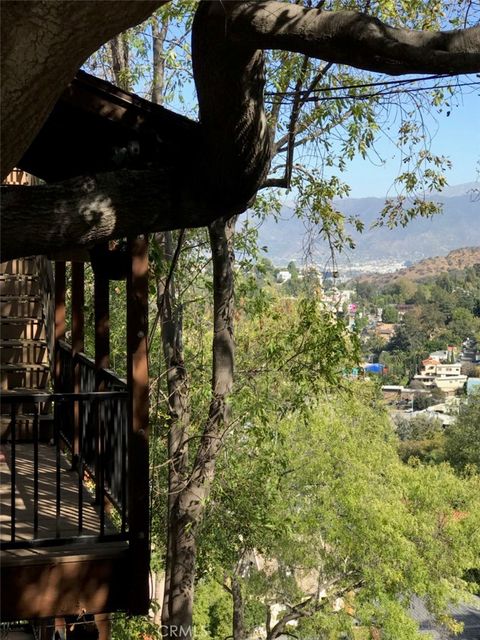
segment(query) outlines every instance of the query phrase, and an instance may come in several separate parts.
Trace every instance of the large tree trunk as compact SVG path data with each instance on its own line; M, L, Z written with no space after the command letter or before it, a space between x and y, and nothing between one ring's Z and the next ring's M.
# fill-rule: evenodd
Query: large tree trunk
M162 170L122 170L79 179L74 179L52 185L21 187L12 186L2 187L2 223L1 252L4 260L17 256L45 254L62 248L66 250L92 246L103 240L125 237L142 233L189 227L205 226L220 215L219 211L199 197L197 182L198 177L187 167L176 170L169 168Z
M174 531L172 524L172 516L177 498L185 485L188 461L188 433L190 422L188 382L184 361L182 338L183 327L182 308L174 293L174 250L171 231L163 234L162 240L166 262L170 269L168 275L161 281L157 282L157 294L163 349L167 375L168 412L169 416L168 433L168 483L167 526L165 568L165 579L162 610L162 625L168 625L170 605L171 575L173 565Z
M234 350L233 329L233 245L234 219L225 222L221 220L212 223L209 228L213 263L214 297L214 317L212 397L208 416L188 481L177 497L171 514L172 556L168 608L164 615L162 631L169 640L180 637L192 638L192 624L193 599L197 550L196 539L196 530L202 518L214 476L216 459L228 424L228 414L227 397L233 385Z
M85 60L101 45L118 33L144 20L157 8L169 0L135 0L135 2L91 0L73 2L69 0L31 0L27 2L15 0L1 3L1 128L2 148L1 163L3 179L18 162L40 129L61 94Z
M244 603L241 582L237 574L233 574L231 582L232 602L233 607L232 624L233 640L245 640L246 636L244 614L245 614L244 607Z

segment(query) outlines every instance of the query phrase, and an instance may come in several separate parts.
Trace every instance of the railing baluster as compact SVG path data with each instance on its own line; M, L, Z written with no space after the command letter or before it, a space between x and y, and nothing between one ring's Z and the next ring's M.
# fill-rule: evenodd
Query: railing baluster
M79 427L78 456L78 530L78 534L81 535L83 530L83 475L84 471L83 460L84 460L83 451L85 435L85 409L83 401L79 401L79 421L80 429Z
M121 400L118 404L119 410L119 421L121 433L121 455L122 459L121 466L122 481L121 498L121 515L122 519L121 530L123 534L126 530L127 514L127 450L128 444L127 440L128 434L127 426L128 424L125 418L126 412L125 400Z
M99 404L95 399L92 403L93 418L94 424L94 445L93 452L94 456L95 492L95 504L99 506L103 497L100 485L101 461L100 450L101 446L100 441L100 427Z
M11 470L11 541L14 542L16 534L16 414L17 410L16 403L12 401L11 410Z
M61 534L60 529L61 503L61 468L60 445L60 426L57 420L54 425L54 434L56 450L56 511L55 509L56 517L56 537L59 538Z
M39 434L39 404L35 402L34 407L33 438L34 436L34 524L33 522L34 530L34 538L38 538L39 510Z
M105 532L105 402L99 402L99 410L101 406L99 421L100 426L99 441L99 449L100 471L98 481L100 488L100 536L104 536Z

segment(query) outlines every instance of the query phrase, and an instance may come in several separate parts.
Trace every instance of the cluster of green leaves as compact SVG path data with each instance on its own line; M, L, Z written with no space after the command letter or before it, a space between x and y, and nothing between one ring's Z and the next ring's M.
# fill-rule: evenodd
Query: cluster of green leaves
M382 638L411 640L421 637L408 612L411 596L420 595L435 614L442 616L447 602L471 588L463 579L464 572L479 565L479 477L458 478L449 466L403 465L397 454L397 442L390 422L369 384L361 383L341 393L326 390L307 405L290 411L280 420L272 407L268 433L255 428L255 422L240 425L230 438L219 462L218 475L200 539L203 580L224 583L242 565L242 585L246 612L250 611L250 629L266 625L268 608L275 604L278 617L290 611L291 607L313 597L298 620L296 635L335 638L341 632L352 634L355 628L382 628Z
M480 473L480 392L476 392L469 397L468 402L462 405L458 416L454 424L447 429L446 434L446 457L458 470L462 471L470 469Z

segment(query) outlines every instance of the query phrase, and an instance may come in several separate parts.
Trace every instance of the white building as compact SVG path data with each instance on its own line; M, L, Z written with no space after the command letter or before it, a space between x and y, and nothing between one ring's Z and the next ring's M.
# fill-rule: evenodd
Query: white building
M276 278L276 282L280 284L282 284L290 280L292 276L290 272L286 270L282 270L277 273Z
M415 375L414 379L420 381L427 387L437 387L447 395L452 394L463 387L467 380L467 376L461 374L461 363L442 363L437 359L430 357L422 362L420 373Z

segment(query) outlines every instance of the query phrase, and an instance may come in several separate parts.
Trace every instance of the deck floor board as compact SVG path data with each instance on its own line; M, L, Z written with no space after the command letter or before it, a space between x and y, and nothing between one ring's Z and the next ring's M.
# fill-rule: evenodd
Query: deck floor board
M57 532L56 501L56 448L45 444L39 444L39 503L38 538L70 537L78 535L79 501L78 473L69 470L69 462L63 452L60 456L60 513ZM34 451L33 444L16 444L16 540L27 540L34 538ZM3 543L11 540L11 525L10 502L11 480L11 445L1 444L0 449L0 473L1 477L0 500L0 538ZM83 485L82 491L83 503L83 520L82 535L100 535L100 518L98 506L93 505L93 494ZM114 528L106 515L105 529L106 533L114 533Z

